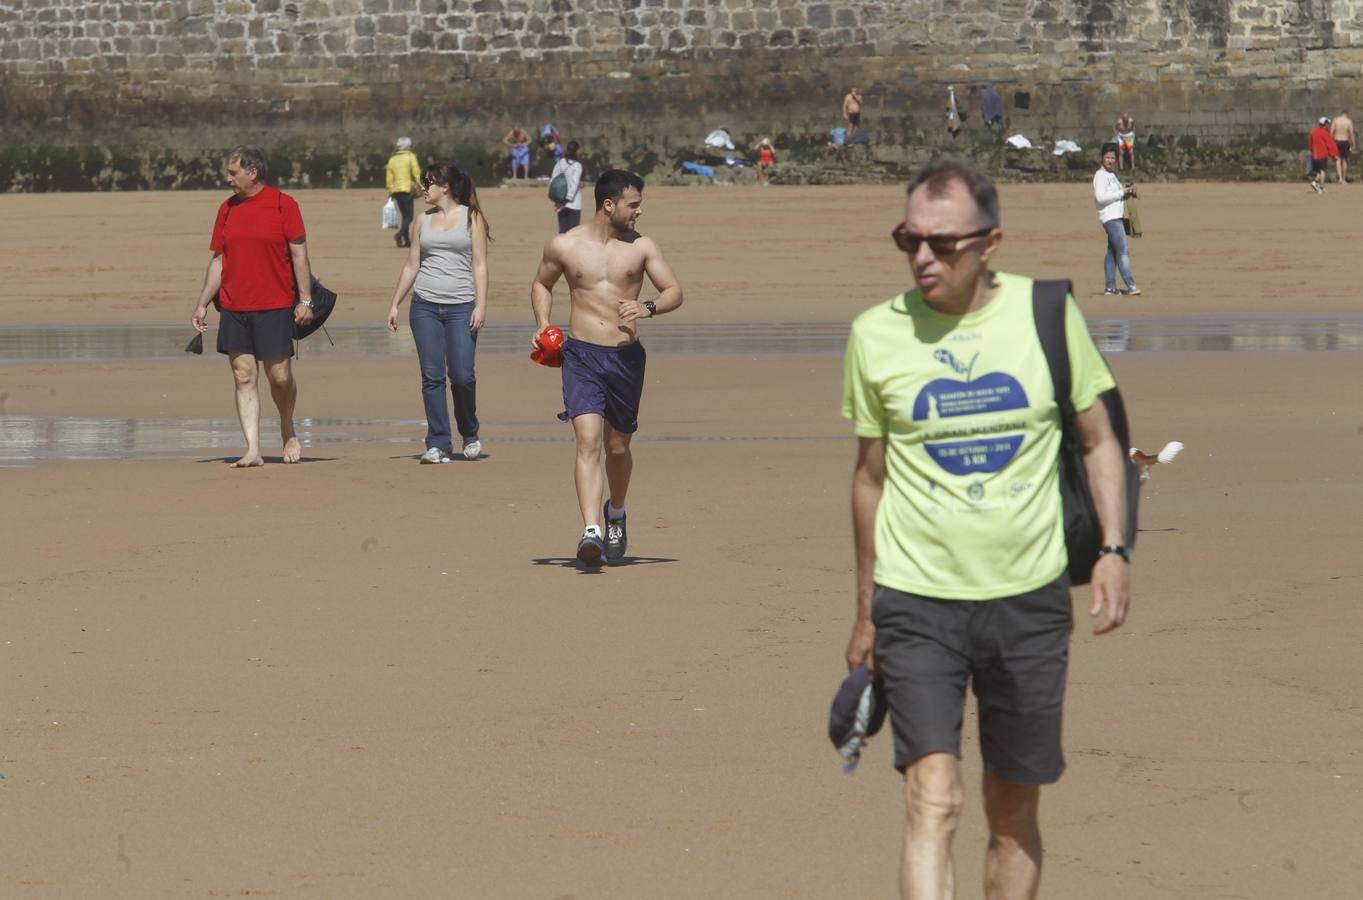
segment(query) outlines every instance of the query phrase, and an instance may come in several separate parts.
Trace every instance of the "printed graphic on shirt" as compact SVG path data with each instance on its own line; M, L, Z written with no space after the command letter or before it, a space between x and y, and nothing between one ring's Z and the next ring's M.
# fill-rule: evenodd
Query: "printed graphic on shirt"
M929 422L924 445L930 457L946 472L958 476L999 471L1013 459L1023 443L1025 424L1021 421L1001 421L982 426L962 423L962 427L952 427L949 419L1027 408L1029 404L1025 391L1015 377L1003 372L991 372L972 378L979 354L975 354L966 365L948 350L938 349L932 356L962 378L939 378L931 381L921 389L914 402L911 417L917 422Z

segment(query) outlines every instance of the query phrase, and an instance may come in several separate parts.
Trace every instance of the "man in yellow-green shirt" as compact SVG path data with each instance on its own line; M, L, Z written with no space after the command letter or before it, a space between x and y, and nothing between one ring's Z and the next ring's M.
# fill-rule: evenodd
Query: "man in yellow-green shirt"
M849 669L867 663L884 686L895 740L895 764L905 775L907 818L901 872L901 896L915 900L948 900L954 881L950 844L961 815L960 734L967 684L978 696L985 807L991 833L986 866L986 898L1035 897L1040 872L1039 785L1057 781L1063 771L1061 717L1072 616L1058 474L1061 423L1049 369L1034 323L1031 279L990 271L988 262L1002 240L997 192L989 180L964 163L947 160L930 164L909 184L904 221L891 235L912 269L917 287L866 311L854 322L846 353L843 413L854 422L859 444L852 489L857 575L857 612L846 655ZM1071 297L1065 321L1076 423L1084 442L1086 467L1107 546L1093 565L1092 584L1096 634L1122 624L1129 601L1129 563L1124 541L1125 506L1123 453L1098 396L1115 385Z

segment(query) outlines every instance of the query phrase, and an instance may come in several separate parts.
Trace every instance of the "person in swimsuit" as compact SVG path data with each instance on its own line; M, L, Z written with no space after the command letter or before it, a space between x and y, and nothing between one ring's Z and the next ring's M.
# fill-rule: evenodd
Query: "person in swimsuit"
M412 291L409 321L420 365L423 399L428 426L422 463L450 463L453 452L449 412L445 398L446 378L448 374L457 427L462 439L462 457L476 461L482 452L476 408L476 384L474 361L478 334L484 324L488 293L487 247L491 236L470 176L450 163L432 163L425 168L419 182L427 208L413 222L409 256L401 272L386 320L389 330L397 332L400 303Z
M774 148L769 138L764 137L753 149L758 152L757 173L758 181L763 185L767 184L768 170L775 164Z
M638 337L639 321L676 310L683 302L682 287L656 243L635 230L642 209L644 181L632 172L611 169L600 176L595 187L596 214L591 220L547 241L531 290L531 305L537 327L531 345L537 349L550 320L554 285L565 276L570 292L570 322L562 353L563 418L571 421L576 443L575 487L584 529L576 551L577 559L592 567L623 561L627 548L625 501L632 470L631 439L636 430L647 356ZM645 274L659 293L653 300L639 300ZM608 484L608 499L602 500Z
M846 123L846 137L850 137L857 132L860 123L863 100L858 88L854 85L845 96L842 103L842 113Z
M1114 132L1119 151L1119 165L1122 170L1134 169L1135 136L1134 121L1129 112L1124 112L1115 124Z
M510 129L501 142L511 147L511 162L513 179L527 179L530 160L530 148L532 141L530 134L518 125Z
M1351 152L1351 148L1357 143L1353 123L1347 112L1342 112L1331 121L1331 135L1335 141L1338 153L1336 160L1337 176L1340 184L1347 183L1348 162Z

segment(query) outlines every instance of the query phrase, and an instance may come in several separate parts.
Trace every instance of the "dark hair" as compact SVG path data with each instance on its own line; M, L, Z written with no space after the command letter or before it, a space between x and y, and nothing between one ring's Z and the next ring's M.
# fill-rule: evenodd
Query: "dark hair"
M911 196L919 187L926 187L929 194L935 196L942 194L952 182L959 182L965 187L973 198L980 217L988 228L1000 227L1000 208L997 190L991 179L963 160L945 158L934 160L916 173L908 185L907 194Z
M422 171L421 182L423 186L437 184L448 188L454 200L470 209L470 226L474 213L482 220L484 231L489 241L491 240L490 227L478 201L476 189L469 174L451 163L437 163L427 164Z
M606 200L617 201L629 188L633 187L642 192L645 186L643 179L633 172L617 169L612 169L603 173L597 180L594 191L597 210L601 210Z
M569 141L565 147L564 156L570 160L576 160L580 147L579 143L576 141Z
M1110 141L1103 144L1100 151L1100 159L1108 153L1119 153L1120 147L1118 143Z
M264 181L268 172L268 167L264 152L260 147L253 145L239 145L232 148L227 155L228 162L235 158L243 170L255 169L258 181Z

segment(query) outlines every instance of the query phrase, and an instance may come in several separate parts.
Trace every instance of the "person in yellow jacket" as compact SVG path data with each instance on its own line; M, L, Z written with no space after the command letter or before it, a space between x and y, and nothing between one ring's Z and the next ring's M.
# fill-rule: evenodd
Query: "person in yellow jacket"
M412 139L406 136L397 138L395 151L388 161L386 169L386 190L395 202L401 214L401 223L394 242L400 248L411 247L409 230L413 220L414 190L420 179L420 166L418 158L412 150Z

